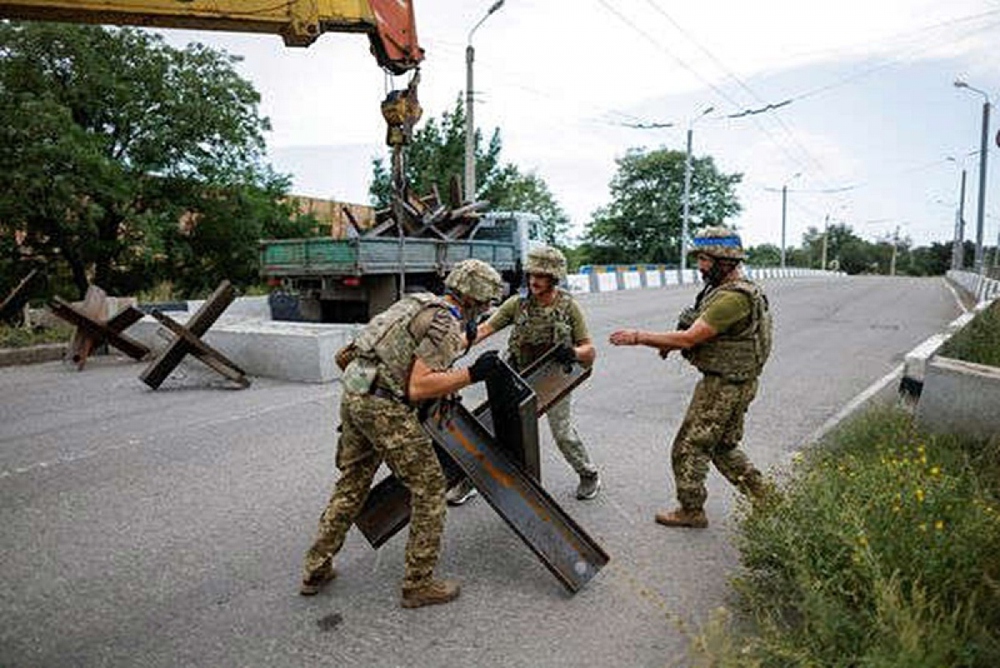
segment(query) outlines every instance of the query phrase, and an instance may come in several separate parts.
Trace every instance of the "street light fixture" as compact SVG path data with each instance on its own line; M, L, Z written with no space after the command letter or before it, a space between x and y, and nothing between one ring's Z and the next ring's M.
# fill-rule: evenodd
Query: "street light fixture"
M485 15L475 24L468 34L466 53L466 126L464 167L465 197L466 201L473 202L475 198L476 186L475 161L475 143L473 109L473 76L474 48L472 44L473 34L489 17L503 6L505 0L497 0L487 11Z
M958 88L963 88L981 94L984 99L982 115L980 158L979 188L977 218L977 236L975 258L975 271L981 275L984 273L985 268L983 246L983 240L987 167L988 142L990 107L990 100L988 94L976 88L961 80L956 80L953 85Z
M682 229L680 243L680 273L679 282L684 284L687 266L687 243L689 235L690 191L690 187L692 168L692 148L693 124L714 110L714 106L709 106L694 118L689 121L687 131L687 142L685 168L683 202Z

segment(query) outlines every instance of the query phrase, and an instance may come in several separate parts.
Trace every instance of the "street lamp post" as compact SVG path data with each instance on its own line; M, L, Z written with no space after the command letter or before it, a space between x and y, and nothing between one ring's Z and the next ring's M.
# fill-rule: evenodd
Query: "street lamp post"
M695 122L715 110L713 105L702 111L699 115L689 121L687 131L687 138L684 183L682 225L680 244L680 274L679 281L682 285L685 281L687 265L687 242L689 234L690 194L690 189L692 170L692 150L693 126Z
M982 95L984 99L982 115L982 124L981 133L979 187L977 217L977 236L975 258L975 271L982 275L985 269L983 242L986 185L990 104L989 96L983 91L973 87L961 80L954 81L955 87L967 89Z
M485 15L475 24L468 34L466 53L466 128L464 166L465 198L468 203L475 200L476 185L475 162L475 130L473 106L473 76L474 48L472 44L472 38L474 33L489 17L503 6L505 0L497 0L487 11Z

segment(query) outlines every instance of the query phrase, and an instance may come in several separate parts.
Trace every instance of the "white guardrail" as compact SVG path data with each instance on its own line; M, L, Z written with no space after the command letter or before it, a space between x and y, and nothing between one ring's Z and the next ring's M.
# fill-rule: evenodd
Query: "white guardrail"
M567 285L572 292L581 293L607 292L633 289L666 287L680 285L699 284L701 280L699 272L695 269L687 269L683 273L677 268L668 268L663 265L587 265L582 267L579 273L567 275ZM818 277L834 277L847 276L844 272L825 271L816 269L744 266L744 271L750 279Z
M946 273L948 278L960 286L975 297L976 301L980 304L1000 298L1000 281L983 276L974 272L951 270Z

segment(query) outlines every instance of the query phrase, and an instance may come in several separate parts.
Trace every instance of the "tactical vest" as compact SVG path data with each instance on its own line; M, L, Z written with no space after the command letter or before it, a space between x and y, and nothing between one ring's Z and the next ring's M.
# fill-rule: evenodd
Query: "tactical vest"
M369 389L373 382L395 395L401 400L405 400L414 354L426 332L432 317L425 318L422 327L413 327L419 315L427 309L450 308L444 299L430 293L416 293L405 296L385 311L375 316L356 338L357 356L345 373L344 386L351 391L368 391L361 387L366 379Z
M515 369L521 370L543 355L551 347L558 344L573 345L572 334L572 295L560 288L556 288L556 296L554 302L548 307L543 306L530 296L519 299L513 325L513 330L508 341L509 355Z
M758 378L770 353L772 341L772 319L767 298L756 284L744 278L725 283L708 291L694 309L684 309L679 322L679 328L686 329L709 308L714 299L726 291L734 291L747 295L751 302L751 311L748 323L738 330L725 332L710 340L684 351L684 357L703 373L721 376L736 383Z

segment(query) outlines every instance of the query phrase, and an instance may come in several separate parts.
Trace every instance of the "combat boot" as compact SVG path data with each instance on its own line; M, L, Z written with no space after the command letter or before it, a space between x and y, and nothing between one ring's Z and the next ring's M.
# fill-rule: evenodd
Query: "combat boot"
M746 494L750 500L753 507L758 510L766 510L778 505L782 501L782 496L776 484L772 481L758 478L746 485Z
M679 508L668 513L657 513L654 520L659 524L672 527L695 528L706 528L708 525L707 517L702 509L692 510Z
M447 490L445 496L447 504L451 506L459 506L464 504L476 496L479 493L468 478L463 479Z
M579 500L589 500L596 497L601 486L601 482L598 472L586 473L580 475L580 481L576 491L576 498Z
M425 585L415 589L404 589L402 594L401 603L402 608L416 608L429 605L444 604L456 599L460 592L460 583L455 580L441 580L433 579Z
M308 574L304 577L300 586L299 593L304 596L312 596L317 594L325 585L336 577L337 573L332 562L328 560L318 569Z

